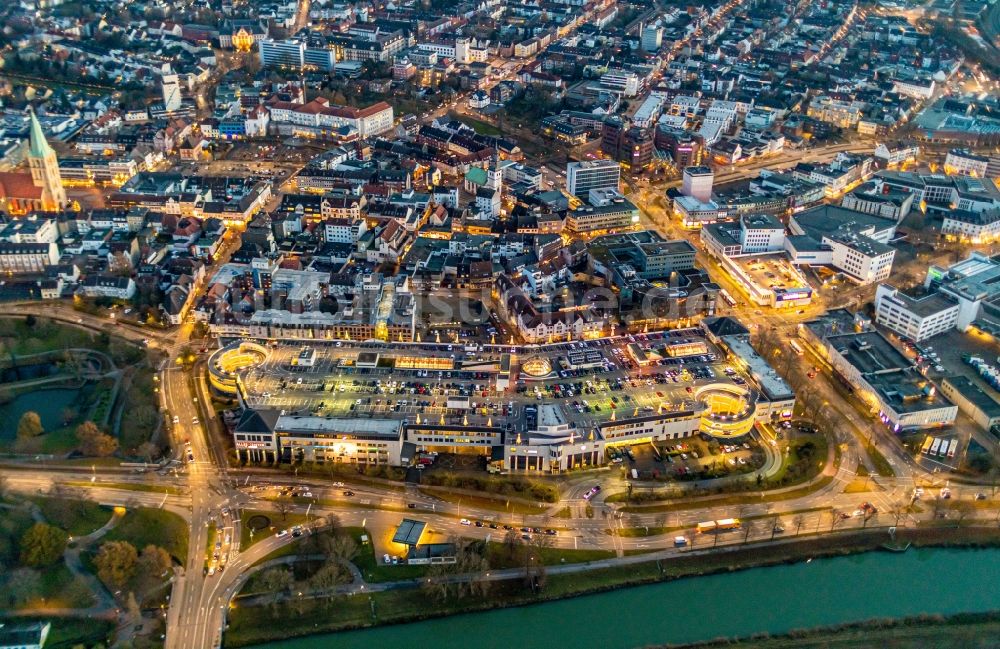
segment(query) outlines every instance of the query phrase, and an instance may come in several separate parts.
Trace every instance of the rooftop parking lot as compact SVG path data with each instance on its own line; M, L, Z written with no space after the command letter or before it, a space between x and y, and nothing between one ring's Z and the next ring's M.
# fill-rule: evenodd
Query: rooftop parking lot
M270 348L268 360L244 374L244 383L253 406L277 408L291 413L339 417L397 418L415 422L418 416L426 423L444 418L447 423L464 422L474 425L508 426L511 430L526 430L525 407L554 403L567 421L579 427L589 427L612 418L618 419L663 411L695 407L697 388L709 384L747 385L747 378L725 363L722 352L700 337L700 331L690 330L683 335L684 340L700 339L708 352L683 358L666 356L665 347L683 336L662 334L528 347L435 344L431 345L337 342L309 343L315 354L309 366L297 365L303 344L282 343ZM510 355L513 370L508 390L496 390L497 367L506 354ZM532 359L543 359L550 372L537 378L517 371L520 364ZM641 366L628 349L630 343L647 355ZM399 368L415 357L426 367L442 369ZM358 358L364 358L364 366L358 367Z

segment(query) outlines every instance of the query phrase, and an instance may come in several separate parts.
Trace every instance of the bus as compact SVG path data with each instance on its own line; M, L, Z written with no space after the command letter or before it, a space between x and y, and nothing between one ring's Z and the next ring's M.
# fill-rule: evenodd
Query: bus
M934 438L928 435L925 438L921 451L922 454L927 455L929 452L934 440Z
M804 352L801 346L794 340L790 340L789 345L794 352L798 355L803 355Z
M938 456L942 441L940 438L934 438L934 440L930 451L930 455Z
M735 307L737 303L736 301L726 289L721 289L720 294L724 301L731 307Z
M958 439L953 439L950 443L949 447L947 451L947 458L954 458L956 454L958 443Z
M740 519L728 518L730 519L722 519L714 521L708 521L699 523L696 528L698 533L716 532L737 529L741 527Z

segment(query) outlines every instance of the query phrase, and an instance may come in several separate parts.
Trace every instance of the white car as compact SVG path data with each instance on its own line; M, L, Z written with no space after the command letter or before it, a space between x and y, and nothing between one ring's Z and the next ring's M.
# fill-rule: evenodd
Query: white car
M461 526L462 525L468 526L472 525L470 520L466 518L462 518L460 521Z
M286 529L278 532L276 535L277 538L283 538L287 536L288 534L288 530Z
M174 424L179 424L179 416L175 415L176 416L173 416L172 420Z

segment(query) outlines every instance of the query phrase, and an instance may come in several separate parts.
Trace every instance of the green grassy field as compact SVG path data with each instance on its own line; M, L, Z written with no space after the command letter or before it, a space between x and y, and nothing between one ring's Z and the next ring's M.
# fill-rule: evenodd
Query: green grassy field
M74 500L60 503L50 498L37 497L31 499L39 508L44 516L49 522L62 528L73 537L84 536L100 528L108 522L112 515L112 509L87 500Z
M454 113L451 115L459 121L473 128L478 133L482 135L493 136L499 137L503 135L502 131L493 125L481 120L465 115Z
M189 534L187 522L178 515L162 510L146 508L129 509L117 526L104 537L103 541L128 541L140 551L147 545L152 544L163 548L177 560L183 564L187 559Z

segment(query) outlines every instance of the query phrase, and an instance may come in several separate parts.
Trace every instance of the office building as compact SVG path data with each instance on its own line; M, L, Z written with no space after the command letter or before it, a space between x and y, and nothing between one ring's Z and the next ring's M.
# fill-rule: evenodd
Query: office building
M592 161L572 162L568 164L566 173L568 193L576 197L584 200L589 197L589 192L594 189L618 189L620 184L621 168L620 164L613 160L594 160Z
M567 213L565 224L566 229L574 233L595 235L627 228L634 226L639 222L639 212L637 207L614 189L591 190L589 194L589 203Z
M177 74L165 74L162 78L161 86L164 105L164 110L168 113L175 112L181 108L181 91Z
M912 297L888 285L878 285L875 300L876 322L906 338L916 342L953 329L957 322L960 308L958 303L947 296L936 292L919 297Z
M924 283L925 297L913 298L888 285L878 286L875 299L876 322L904 336L917 341L955 328L963 332L973 328L995 336L1000 333L1000 263L985 254L973 252L968 258L948 267L931 266Z
M657 51L662 47L663 28L658 24L644 26L641 33L641 46L644 51L652 53Z
M704 166L697 166L695 167L686 167L683 171L681 193L685 196L690 196L704 203L710 202L711 198L714 179L714 174L710 167Z
M303 67L305 60L305 43L299 40L284 40L278 41L271 39L263 39L259 44L259 54L262 67L290 67L299 68Z

